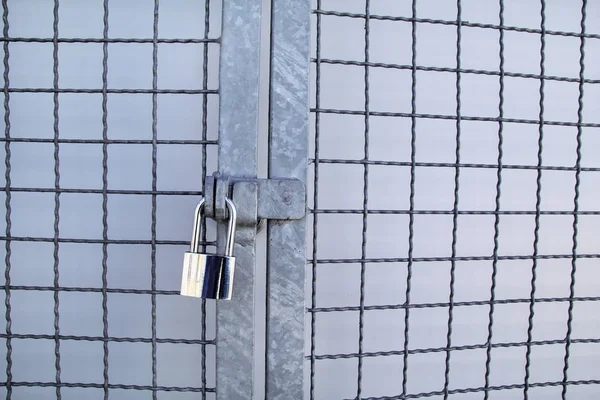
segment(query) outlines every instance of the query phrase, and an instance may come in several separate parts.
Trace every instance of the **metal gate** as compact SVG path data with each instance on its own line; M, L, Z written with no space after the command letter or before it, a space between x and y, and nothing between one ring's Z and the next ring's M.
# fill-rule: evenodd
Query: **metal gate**
M314 4L312 124L313 129L312 274L310 369L310 398L402 399L407 398L524 399L593 398L598 397L598 303L597 178L598 168L597 69L591 66L598 58L598 5L592 2L540 1L363 1L341 2L318 0Z
M591 399L599 396L600 288L598 269L598 120L600 13L597 2L548 0L411 0L283 0L71 1L3 0L4 207L5 318L2 395L9 399L189 399L411 399ZM201 195L207 199L202 249L211 251L224 248L225 195L231 196L239 211L233 300L216 302L179 296L182 257L189 245L192 212Z
M174 262L189 243L189 212L198 200L207 170L215 170L218 118L218 57L222 5L217 1L137 2L9 1L2 1L3 115L3 154L4 160L2 251L6 266L3 283L6 325L2 333L2 396L8 399L211 398L215 390L214 366L215 352L214 304L179 299Z

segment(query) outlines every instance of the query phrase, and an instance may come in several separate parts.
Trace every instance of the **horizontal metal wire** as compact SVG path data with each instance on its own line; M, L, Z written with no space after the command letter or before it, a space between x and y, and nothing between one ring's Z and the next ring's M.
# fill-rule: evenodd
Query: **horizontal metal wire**
M396 16L369 14L369 20L400 21L398 22L414 22L418 23L457 26L459 21L453 20L446 20L422 18L417 18ZM542 29L537 29L503 25L478 23L461 20L460 27L469 27L519 32L537 34L542 34ZM550 30L544 30L544 35L574 37L579 38L583 37L587 39L600 39L600 34L596 34ZM314 14L339 17L343 17L363 19L367 18L366 14L342 12L318 9L313 11Z
M317 108L311 108L310 112L319 113L349 115L358 115L363 116L368 114L370 116L391 117L428 119L457 120L458 116L452 115L413 113L370 111L337 109ZM543 123L539 120L522 119L512 118L486 117L467 116L461 115L459 120L464 121L498 122L509 123L528 124L539 125ZM596 128L600 127L600 123L584 123L560 121L544 120L543 125L582 127L589 127Z
M201 392L214 393L216 388L188 387L158 386L137 385L117 384L83 383L58 382L35 382L11 381L9 385L13 387L38 387L83 388L95 388L102 389L106 388L111 389L138 390L168 392ZM0 382L0 387L4 387L8 386L7 382Z
M32 291L72 292L91 293L109 293L130 294L153 295L180 295L180 291L176 290L154 290L136 289L116 288L88 287L43 286L21 285L0 285L0 289L5 290L7 289L11 291L15 290Z
M59 243L99 244L108 244L131 245L189 245L190 241L164 240L157 240L121 239L96 239L74 238L60 238L40 237L18 236L0 236L0 241L38 242ZM216 242L200 242L204 245L216 245Z
M108 342L131 343L152 343L154 339L158 343L181 344L214 345L216 344L216 340L196 340L192 339L152 338L118 337L88 336L66 335L58 335L59 340L87 341L94 342ZM7 334L1 333L0 338L43 340L54 340L58 337L55 335L33 334Z
M542 211L537 212L537 211L489 211L478 210L472 211L460 210L456 211L450 210L377 210L370 209L368 210L348 209L321 209L319 210L308 210L314 214L353 214L396 215L405 215L409 214L420 215L454 215L455 213L459 215L545 215L600 215L600 211Z
M202 192L198 191L172 191L150 190L132 190L110 189L105 190L101 189L83 189L75 188L77 189L61 188L34 188L12 187L0 187L0 192L4 192L8 191L12 192L41 193L60 193L83 194L99 194L122 195L146 195L169 196L202 196Z
M501 260L522 260L545 259L573 259L573 254L551 254L549 255L509 255L493 257L495 256L472 256L450 257L417 257L409 258L405 257L399 258L350 258L346 259L342 258L332 259L318 259L315 261L319 264L354 263L382 263L405 262L425 262L448 261L493 261L494 259ZM577 254L577 258L586 258L593 259L600 258L600 254ZM314 260L307 260L310 264Z
M71 88L5 88L3 93L65 93L88 94L218 94L218 89L132 89L93 89Z
M416 66L415 69L419 71L436 72L442 72L468 74L495 76L499 76L520 78L541 80L540 79L564 82L578 83L581 81L577 78L565 77L561 76L543 75L522 73L493 71L488 70L447 68L441 67ZM413 70L412 65L406 65L386 63L343 60L339 59L318 59L314 58L310 60L314 63L318 62L323 64L342 65L380 68L404 70ZM600 80L592 79L583 79L584 83L596 84L600 83Z
M442 302L440 303L421 303L374 305L366 305L362 307L363 311L408 309L419 308L443 308L451 306L449 302ZM530 304L533 300L530 298L522 299L478 300L455 302L451 304L455 307L508 304ZM566 297L555 297L553 298L535 298L533 303L550 303L571 302L591 302L600 301L600 297L576 297L572 298ZM307 312L311 313L334 312L357 311L361 310L361 306L345 306L343 307L323 307L307 308Z
M523 389L526 384L513 384L511 385L503 385L473 388L455 389L450 389L447 391L437 391L394 396L372 397L362 397L361 400L384 400L407 399L425 398L435 396L470 393L489 392L504 390L519 389ZM596 385L600 384L600 380L571 380L567 381L540 382L532 383L528 383L528 387L532 388L547 387L553 387L567 385Z
M40 43L110 43L146 43L153 44L155 39L149 38L68 38L57 38L56 40L53 38L23 37L0 37L0 42L7 42ZM177 43L187 44L202 43L220 43L220 39L216 38L200 38L196 39L190 38L183 39L179 38L167 39L169 38L161 38L156 40L157 43L170 43L168 44Z
M108 144L145 145L164 145L168 144L183 145L218 145L218 140L172 140L158 140L154 141L149 139L68 139L62 138L58 139L42 138L7 138L0 138L0 142L34 143L70 144Z
M538 165L523 165L509 164L503 165L471 163L452 163L430 162L415 162L414 167L431 167L462 168L507 169L530 170L544 170L565 171L600 172L600 167L578 167ZM374 160L328 159L318 159L318 164L345 164L368 165L395 166L404 166L409 167L413 166L413 162ZM313 164L317 162L314 158L308 161Z
M504 348L532 346L540 346L562 344L567 343L567 339L550 340L525 342L487 343L447 347L427 348L411 349L406 351L407 354L421 354L445 352L493 348ZM400 350L396 351L388 351L372 352L352 353L330 354L314 355L314 360L330 360L356 358L366 358L404 355L405 351ZM593 343L600 343L600 339L568 339L571 344L582 343L580 344ZM306 356L307 360L312 358L312 356Z

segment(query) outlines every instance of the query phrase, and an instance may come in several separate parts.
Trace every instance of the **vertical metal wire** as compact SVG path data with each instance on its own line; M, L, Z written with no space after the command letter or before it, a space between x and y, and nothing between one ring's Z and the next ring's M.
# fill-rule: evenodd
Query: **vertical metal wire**
M108 282L107 278L108 272L108 174L108 113L107 104L108 98L107 94L108 78L108 43L104 41L103 46L102 91L102 126L103 148L102 197L102 205L103 215L102 219L103 231L102 260L102 297L103 319L103 338L107 339L109 335L108 328L108 297L107 292ZM109 342L105 340L103 344L103 378L104 400L108 400L109 396ZM109 7L108 0L104 0L103 5L104 14L103 17L103 38L108 40L109 19Z
M460 166L461 124L461 23L462 11L461 0L457 0L457 16L456 63L457 67L456 74L456 119L455 166L454 187L453 216L451 252L450 285L448 315L446 345L445 369L444 380L444 400L447 400L448 396L451 352L450 349L452 345L452 326L454 315L455 278L456 260L456 248L458 237L458 216L459 194Z
M414 211L416 164L416 123L417 67L416 59L417 55L417 26L416 22L417 14L417 0L412 0L411 43L411 136L411 153L410 176L409 215L408 257L405 299L404 306L404 332L403 355L402 390L402 396L407 396L408 368L409 323L410 317L410 301L414 244Z
M363 204L362 227L361 260L360 283L359 338L359 349L357 387L357 398L360 399L362 391L363 358L364 322L365 275L366 270L367 244L368 214L369 165L366 161L363 166L364 170L363 175ZM365 61L364 74L364 107L365 111L364 118L364 160L369 161L369 60L370 4L370 0L365 0L364 57Z
M53 14L53 69L54 107L53 111L54 121L54 170L55 178L54 185L55 189L54 224L54 322L55 344L55 363L56 373L55 377L56 383L56 392L57 400L61 400L61 365L60 348L59 303L59 235L60 187L59 138L59 95L58 91L59 73L59 61L58 57L59 49L58 39L59 7L59 1L55 0Z
M316 50L315 73L315 106L318 110L321 104L320 100L321 86L320 88L321 72L321 14L316 14ZM319 158L320 115L318 111L315 114L314 145L314 155L313 200L313 207L318 210ZM317 271L317 247L318 215L313 213L312 261L311 300L311 307L316 307L317 294L316 293ZM316 340L316 314L312 313L311 318L310 367L310 400L314 399L315 383L315 368L316 354L315 350ZM317 0L317 10L321 10L321 0Z
M572 328L576 272L578 253L577 255L578 239L578 213L579 209L581 162L582 158L582 128L583 116L584 78L585 62L584 64L585 53L584 49L585 45L586 21L586 12L587 0L582 0L581 15L581 29L580 46L579 50L580 54L579 64L580 68L579 73L579 88L577 118L577 144L576 153L577 155L575 167L576 168L575 177L573 219L572 254L569 293L569 301L567 325L567 330L565 340L565 350L562 385L562 399L566 400L568 375Z
M457 12L456 17L456 118L456 144L455 155L456 165L454 175L454 203L452 207L452 252L450 264L450 292L448 310L448 329L446 337L446 362L444 374L444 400L448 399L448 387L450 383L450 349L452 346L452 323L454 319L454 286L456 279L455 275L456 267L456 244L458 240L458 211L460 171L460 138L461 128L460 124L461 120L460 99L460 84L461 28L461 13L462 15L461 1L457 0L456 5Z
M491 357L494 319L493 318L495 306L498 265L499 235L501 189L503 164L503 133L504 125L503 121L504 115L504 65L505 61L504 54L504 0L499 0L499 58L500 62L499 67L499 97L498 114L499 118L498 125L498 144L497 149L498 153L497 164L498 162L495 203L494 228L494 240L490 295L490 304L489 308L486 346L485 381L484 388L489 390L490 384L491 362ZM485 389L484 396L484 400L488 400L489 396L489 391Z
M152 215L151 228L152 242L151 247L152 279L151 288L153 292L151 296L152 306L152 385L152 396L153 400L157 400L157 367L156 314L156 234L157 212L157 197L155 193L157 189L157 99L158 59L158 31L159 9L159 0L154 0L153 40L152 83L152 169Z
M201 347L201 364L202 400L206 400L207 363L206 362L206 347L207 315L206 299L202 299L201 303L201 339L203 343ZM202 140L207 141L207 131L208 95L204 92L202 102ZM203 78L202 87L205 92L208 88L208 42L203 43ZM205 0L205 5L204 10L205 14L203 39L207 40L210 30L210 0ZM202 187L205 187L207 171L207 151L206 146L202 146L202 175L201 177ZM202 229L202 235L201 239L202 243L206 242L206 220L203 214L201 223ZM202 244L201 251L206 252L206 246Z
M11 136L10 111L10 94L8 89L10 88L9 44L6 40L3 45L4 53L3 61L4 69L3 77L4 81L4 111L5 133L6 140L5 145L5 204L6 212L5 217L6 225L5 234L7 238L5 245L6 252L5 259L5 286L4 288L5 296L6 342L6 400L12 399L12 337L11 294L10 290L11 280L11 240L9 239L12 235L11 230L11 215L12 211L11 204L11 157L10 140ZM3 14L3 39L9 38L9 24L8 17L9 13L7 0L2 0Z
M540 168L543 164L542 156L543 152L544 126L544 118L545 78L546 26L545 28L546 20L546 5L545 0L541 0L541 7L540 14L541 18L540 53L540 72L539 103L539 132L538 141L536 193L534 239L533 246L533 252L531 286L527 338L526 355L524 391L524 399L528 399L529 382L531 361L530 359L533 327L536 289L537 270L538 262L537 258L539 243L540 221L541 194L542 188L542 169Z

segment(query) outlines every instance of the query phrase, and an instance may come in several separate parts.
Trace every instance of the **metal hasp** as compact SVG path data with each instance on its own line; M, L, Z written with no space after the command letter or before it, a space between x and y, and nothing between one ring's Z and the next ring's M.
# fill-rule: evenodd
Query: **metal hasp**
M306 186L302 180L289 178L269 179L226 177L217 172L206 178L204 190L207 201L205 215L218 220L227 219L226 200L230 195L236 205L237 213L237 225L242 226L258 226L259 221L266 220L298 220L304 218L306 211Z

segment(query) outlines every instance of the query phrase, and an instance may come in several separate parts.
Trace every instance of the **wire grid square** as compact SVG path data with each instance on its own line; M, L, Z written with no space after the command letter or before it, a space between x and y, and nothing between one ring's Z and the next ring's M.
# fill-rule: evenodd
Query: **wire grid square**
M83 6L79 1L59 0L42 5L25 2L3 2L3 50L4 158L2 255L6 262L2 316L6 315L6 330L0 334L2 341L2 370L7 372L1 384L5 398L119 398L126 399L175 397L214 399L215 309L198 300L184 311L185 319L163 320L161 315L176 317L180 311L178 284L157 285L158 263L169 263L171 274L179 269L181 252L190 239L176 233L190 230L191 213L207 171L216 161L218 98L217 64L221 6L218 0L200 2L180 1L173 7L155 2L126 3L118 0ZM160 112L162 96L177 97L177 107L196 109L194 118L181 114L178 124L164 124L165 114ZM180 159L177 174L163 175L175 153L190 149L195 155ZM169 209L172 196L181 197L192 208L182 207L176 216ZM194 369L170 353L176 346L179 353L193 357ZM167 259L158 259L161 247L178 249ZM168 62L175 47L186 53L186 58ZM193 331L182 329L192 313L197 323ZM188 370L187 382L168 379ZM178 74L182 67L189 73Z
M477 70L475 76L485 76L494 77L499 63L499 31L490 29L481 29L477 27L466 26L461 31L461 63L463 68ZM485 17L484 13L497 8L498 4L494 1L488 1L485 5L476 7L470 6L465 4L464 9L465 15L469 9L476 15L477 21L483 22ZM494 24L497 20L498 10L496 9L493 13L492 19ZM494 83L499 82L495 78ZM468 20L468 16L463 17ZM466 75L462 78L469 76L470 75ZM450 65L454 66L454 62Z
M102 384L103 378L103 343L100 341L86 341L66 340L61 343L61 357L64 361L64 366L61 372L64 376L65 381L72 382L88 382L98 384ZM81 368L82 365L86 365L86 368ZM97 307L101 310L101 306Z
M439 391L443 388L444 380L444 362L445 354L441 352L433 352L431 353L424 353L410 354L406 359L407 363L411 363L412 368L408 370L407 390L413 393L421 393L433 389L432 391Z
M102 87L103 47L101 43L60 43L58 47L58 55L59 59L58 72L61 86L67 88L92 89L97 89ZM115 53L116 45L111 45L109 50ZM139 69L134 65L128 67L132 70ZM112 86L110 78L109 79L109 86ZM109 64L109 69L113 66ZM45 46L53 46L49 44Z
M393 351L401 346L403 337L399 333L404 331L403 310L399 309L377 310L366 310L364 317L365 324L363 342L364 340L364 350L367 352L378 352Z
M369 85L370 95L370 101L375 109L385 112L410 112L410 85L409 83L410 71L402 69L388 68L376 68L371 72Z
M586 92L586 98L590 103L585 112L582 112L584 121L589 123L591 125L597 127L600 120L597 115L599 109L598 104L599 99L600 101L600 91L596 85L588 85L591 87Z
M151 89L153 84L153 72L147 66L152 63L153 53L153 45L150 43L111 43L109 46L110 55L108 61L108 69L107 84L109 88L138 89ZM150 102L150 96L147 96Z
M488 332L488 321L489 307L482 305L472 305L470 306L464 306L456 307L453 312L453 344L458 347L463 346L469 346L473 343L486 343ZM467 359L470 360L470 356L463 354L464 352L477 354L474 358L479 359L480 351L485 350L480 347L473 350L466 349L456 352L456 357L465 357L461 360ZM460 369L455 374L457 381L465 379L467 374L460 373ZM454 382L453 385L457 388L462 387L469 387ZM483 378L482 374L472 374L474 377ZM458 358L459 363L462 358Z
M61 175L61 181L65 187L74 188L102 190L102 176L99 176L96 169L98 165L102 165L103 159L103 147L99 145L73 143L65 144L61 145L61 166L64 172ZM53 167L49 170L53 173Z
M101 293L95 293L59 292L59 304L60 324L61 334L68 336L80 336L101 337L103 334L103 325L102 321L103 313L103 298ZM116 318L111 315L112 320ZM48 330L44 328L44 333Z
M447 173L450 169L434 168L433 171L425 172L424 170L443 166L438 164L443 163L452 164L455 159L455 151L456 145L453 135L456 129L454 121L443 119L424 119L415 120L416 128L424 133L415 138L415 145L423 149L415 155L416 161L429 164L418 164L418 171L424 171L420 173L435 174ZM408 133L412 131L412 120L411 123L407 128ZM406 160L410 162L405 166L410 166L411 156ZM408 148L411 149L412 136Z
M492 117L497 113L498 105L498 99L497 94L499 90L499 85L498 78L494 76L475 74L466 74L461 77L461 111L466 115L480 115L486 117Z
M312 244L308 246L312 285L309 321L311 336L307 348L310 376L307 396L312 399L329 398L378 399L437 398L441 399L576 398L596 393L600 379L571 370L575 364L593 369L593 362L577 355L576 344L596 344L598 323L589 315L599 300L590 279L597 281L592 265L597 256L593 218L598 212L591 199L597 197L595 154L591 147L596 139L593 101L597 84L582 66L591 65L599 41L589 16L593 5L532 2L523 7L510 0L441 2L420 0L406 3L362 0L342 4L324 0L313 0L311 125L312 129L311 188ZM329 164L336 164L344 186L355 188L344 194L328 172ZM337 321L340 313L353 313L358 320L358 331ZM372 251L380 245L391 250L385 254ZM398 222L394 214L406 215L408 221ZM375 312L399 314L376 317ZM392 173L393 168L405 169L406 173ZM550 350L544 367L544 349ZM341 66L332 75L331 65ZM362 186L362 197L355 193Z
M35 382L36 381L50 381L54 378L53 363L53 358L55 347L53 342L48 340L31 340L15 339L10 341L12 346L11 352L13 352L15 357L12 361L12 366L15 380ZM31 368L32 364L44 365L44 368Z
M53 139L53 133L52 127L54 122L53 109L53 98L52 94L44 93L11 93L10 97L11 101L11 115L10 119L11 131L11 137L16 138L23 138L34 137L46 139ZM65 107L62 120L65 124L65 134L69 131L66 127L69 123L70 117L74 116L79 111L65 112L74 106L73 103L65 99ZM101 127L96 127L91 130L97 132L101 135ZM32 109L36 112L37 118L30 118ZM3 117L0 126L5 130L5 121ZM101 97L97 97L97 106L101 105ZM80 113L77 118L83 118Z
M365 272L364 302L374 310L380 309L384 310L388 309L392 310L400 308L397 306L404 302L405 297L405 293L401 283L406 281L406 269L402 267L402 263L391 263L374 263L366 267ZM360 279L361 265L356 263L352 265L359 271L357 284L355 287L360 288ZM360 307L360 291L353 290L358 301L351 304L356 304L356 307ZM322 283L325 287L326 282Z
M10 46L10 58L12 67L9 74L9 78L13 87L23 89L46 88L52 87L53 75L52 69L53 52L53 48L52 44L46 43L38 43L16 42ZM40 66L47 66L48 68L40 69ZM6 58L6 50L4 56Z
M532 339L538 341L551 341L558 340L563 341L566 332L566 328L564 321L568 314L568 303L564 302L553 304L544 302L534 306L535 313L534 316L534 326L532 330Z
M410 32L411 28L409 24L399 24L394 21L382 20L372 20L370 26L370 39L374 42L380 42L385 41L392 37L394 38L395 51L391 52L383 48L376 47L370 50L370 61L374 63L381 63L393 69L396 68L405 70L407 65L409 65L411 60L410 45ZM372 6L380 5L385 8L394 7L394 4L383 5L379 2L372 4ZM360 62L363 58L361 53L355 60ZM402 7L404 3L398 3L397 7ZM362 48L356 44L356 51Z
M59 249L59 256L61 267L60 283L66 287L73 287L80 286L88 288L97 286L97 282L102 281L102 269L103 245L99 243L62 243ZM45 284L40 286L49 287L53 285L54 272L52 267L47 267L43 275L49 275ZM112 249L125 247L123 246L109 246L109 262L119 252ZM80 251L84 251L89 260L87 267L82 268ZM53 256L49 255L45 257L45 265L53 265ZM45 244L51 249L47 250L52 253L54 249L54 244L50 242ZM33 246L40 243L33 243L23 242ZM28 269L33 269L35 264L33 262ZM36 286L31 284L26 284L23 286ZM110 280L110 271L107 276Z
M133 144L125 141L138 140L142 143L150 144L152 139L152 103L153 99L151 94L122 95L120 94L108 94L107 103L107 122L110 128L110 136L116 140L122 140L123 145ZM157 106L157 119L160 119L161 107L160 102ZM161 128L157 135L164 131ZM157 121L158 129L160 122ZM95 114L93 118L98 118Z
M76 0L62 0L58 12L59 19L58 24L60 33L66 37L75 37L102 38L104 28L102 19L96 17L103 14L103 3L99 2L88 4L81 3ZM52 27L45 37L52 37ZM44 15L48 15L53 11L50 9L48 14Z
M54 180L54 175L53 171L54 163L54 146L47 143L14 143L11 147L11 162L14 162L15 172L11 178L16 186L20 187L39 188L47 188L53 186Z
M15 263L18 263L24 267L15 270L11 277L12 282L17 285L34 286L48 286L52 285L54 277L52 269L47 267L52 259L53 256L54 246L50 243L15 242L11 248L11 255ZM40 268L39 257L49 261L43 265L46 268ZM2 284L4 284L4 277L2 277Z
M598 379L598 370L588 370L586 367L586 362L589 362L598 357L600 350L600 346L597 344L573 344L573 351L574 355L578 355L573 367L573 374L575 379L588 380L594 380Z
M445 68L451 68L455 65L456 55L456 45L455 47L457 33L455 28L451 25L433 24L423 24L418 26L418 33L423 39L417 42L417 61L419 65L428 66L433 66ZM445 81L454 80L455 78L454 74L422 73L423 80L432 79L440 79ZM453 91L444 91L450 95Z
M586 44L586 59L591 63L597 63L599 59L600 55L600 44L595 41L591 41ZM586 76L590 79L596 80L600 78L600 73L594 69L595 70L590 70L586 71Z

